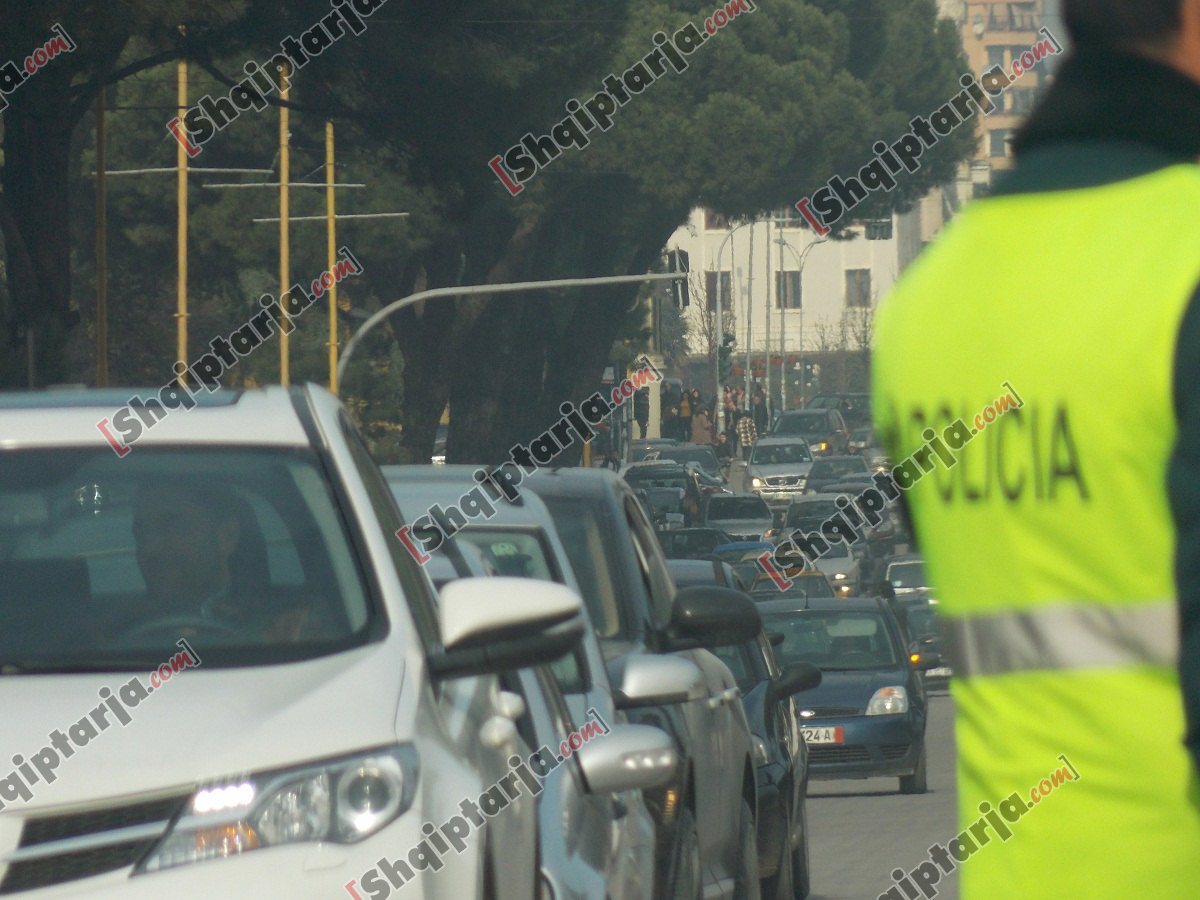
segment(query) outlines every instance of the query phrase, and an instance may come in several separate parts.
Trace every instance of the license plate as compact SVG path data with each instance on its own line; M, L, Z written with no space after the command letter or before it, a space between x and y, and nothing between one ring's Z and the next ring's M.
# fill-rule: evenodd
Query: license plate
M952 673L951 667L937 667L927 671L927 676L934 677L950 677Z
M844 744L844 738L843 727L824 727L802 728L802 734L806 744L812 745L831 744Z

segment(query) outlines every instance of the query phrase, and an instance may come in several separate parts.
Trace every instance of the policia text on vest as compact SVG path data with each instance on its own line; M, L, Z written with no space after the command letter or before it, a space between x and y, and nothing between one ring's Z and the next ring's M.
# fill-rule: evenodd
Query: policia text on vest
M954 419L948 414L942 418L947 423L940 437L934 429L925 425L924 414L920 412L922 425L921 434L926 443L887 473L876 474L873 479L877 487L864 490L851 501L841 496L834 501L842 511L827 518L818 531L807 533L797 530L777 546L773 555L775 566L795 568L801 555L811 563L829 553L831 543L843 541L849 546L860 538L856 529L865 521L874 527L882 521L880 513L890 503L898 499L902 490L909 490L926 475L937 470L934 459L939 460L950 473L962 461L951 451L959 451L982 432L999 430L991 426L1010 412L1023 409L1025 404L1011 384L1003 382L1006 391L974 415L973 425L968 424L965 414ZM790 585L760 557L759 562L780 588L785 591Z

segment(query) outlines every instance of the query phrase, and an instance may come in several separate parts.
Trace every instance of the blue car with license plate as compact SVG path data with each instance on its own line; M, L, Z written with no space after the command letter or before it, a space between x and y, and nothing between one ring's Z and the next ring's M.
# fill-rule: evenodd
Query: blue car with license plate
M765 630L782 636L774 651L782 669L803 661L817 666L823 674L820 686L804 694L800 702L801 729L809 751L809 772L812 779L898 777L901 794L925 793L927 761L925 742L927 708L924 671L942 664L936 653L922 653L917 645L910 645L893 612L878 598L812 599L786 598L758 603Z

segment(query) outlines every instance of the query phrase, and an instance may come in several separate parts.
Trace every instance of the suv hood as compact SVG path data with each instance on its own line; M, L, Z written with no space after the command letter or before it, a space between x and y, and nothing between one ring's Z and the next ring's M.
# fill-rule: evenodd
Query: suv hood
M61 758L52 784L40 780L31 786L32 799L6 802L5 814L171 789L183 792L204 780L283 767L397 741L397 707L405 668L395 643L388 641L309 661L258 667L183 670L125 712L131 720L123 726L109 710L106 727L79 747L72 741L72 756ZM100 703L98 691L107 686L117 695L133 674L105 672L92 674L3 676L0 680L0 707L5 713L2 747L6 773L13 753L32 759L49 743L52 730L65 733Z
M766 464L750 463L747 468L749 473L764 476L793 475L802 475L807 476L812 466L812 461L800 463Z
M838 671L822 669L822 681L818 687L797 696L796 701L801 711L826 707L855 707L862 715L874 693L884 686L907 686L908 674L901 668L882 670Z

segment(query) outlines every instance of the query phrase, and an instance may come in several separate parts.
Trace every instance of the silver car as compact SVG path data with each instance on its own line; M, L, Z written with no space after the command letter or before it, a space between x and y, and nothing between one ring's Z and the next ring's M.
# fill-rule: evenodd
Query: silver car
M615 709L612 689L594 628L588 623L578 652L541 669L524 669L504 677L505 689L523 698L524 712L516 720L526 742L535 747L550 746L574 759L550 772L538 801L538 824L543 894L556 898L649 898L653 897L655 824L640 790L659 787L672 777L679 762L671 739L659 729L628 724L626 715ZM531 492L524 492L518 505L497 501L492 517L473 521L432 555L426 566L434 580L492 574L558 582L578 591L577 580L545 504ZM476 486L472 466L388 466L382 470L403 512L413 521L436 503L445 508ZM556 749L574 732L598 721L609 729L596 745L588 744L576 755ZM625 768L623 757L640 753L638 769ZM457 572L445 571L449 562Z
M811 449L804 439L792 436L765 436L754 445L745 473L746 488L751 492L757 494L773 509L785 509L793 499L803 494L813 461Z

